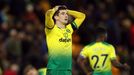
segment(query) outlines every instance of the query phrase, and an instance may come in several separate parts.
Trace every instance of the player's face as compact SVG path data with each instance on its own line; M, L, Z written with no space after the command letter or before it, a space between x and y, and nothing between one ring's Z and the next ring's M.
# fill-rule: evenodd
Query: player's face
M59 10L58 18L58 22L59 21L64 24L67 24L68 22L68 17L67 10Z

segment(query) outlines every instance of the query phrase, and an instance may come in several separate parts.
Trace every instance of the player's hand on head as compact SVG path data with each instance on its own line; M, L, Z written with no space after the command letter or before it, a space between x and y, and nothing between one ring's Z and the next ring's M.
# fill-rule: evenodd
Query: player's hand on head
M54 7L54 10L57 11L60 6L58 5Z
M54 10L57 11L59 7L63 7L67 8L67 6L63 5L58 5L54 7Z
M60 6L61 8L61 5L58 5L54 7L54 10L57 11Z

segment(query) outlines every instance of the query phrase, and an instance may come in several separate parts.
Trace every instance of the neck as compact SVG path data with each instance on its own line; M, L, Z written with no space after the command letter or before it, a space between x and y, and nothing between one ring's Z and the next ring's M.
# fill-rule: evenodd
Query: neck
M96 42L103 42L105 40L103 38L100 38L96 39Z
M64 29L65 27L66 26L62 23L58 21L57 20L56 24L59 28Z

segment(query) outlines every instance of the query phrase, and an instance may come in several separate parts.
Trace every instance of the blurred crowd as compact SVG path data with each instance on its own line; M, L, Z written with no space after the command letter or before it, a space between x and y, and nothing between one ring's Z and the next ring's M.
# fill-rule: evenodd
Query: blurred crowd
M132 0L0 0L0 75L38 75L38 70L42 68L45 68L47 63L47 46L45 40L45 32L44 34L45 21L44 17L47 10L55 6L56 5L65 5L70 9L80 11L86 14L86 18L84 22L81 27L77 30L74 31L73 36L73 59L72 63L73 63L72 71L73 75L84 75L83 71L80 68L76 61L78 56L80 52L83 47L91 42L94 38L94 34L93 30L97 27L100 26L105 27L108 31L108 37L107 42L112 44L115 46L118 59L122 63L127 63L130 65L131 69L129 72L120 70L114 67L112 69L113 75L133 75L134 73L132 70L134 69L134 15L134 1Z

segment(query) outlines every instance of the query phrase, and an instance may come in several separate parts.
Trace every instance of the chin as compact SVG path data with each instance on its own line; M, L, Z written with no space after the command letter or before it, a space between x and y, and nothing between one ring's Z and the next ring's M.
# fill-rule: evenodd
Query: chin
M68 22L64 22L65 25L69 23Z
M67 25L69 23L67 22L64 24Z

